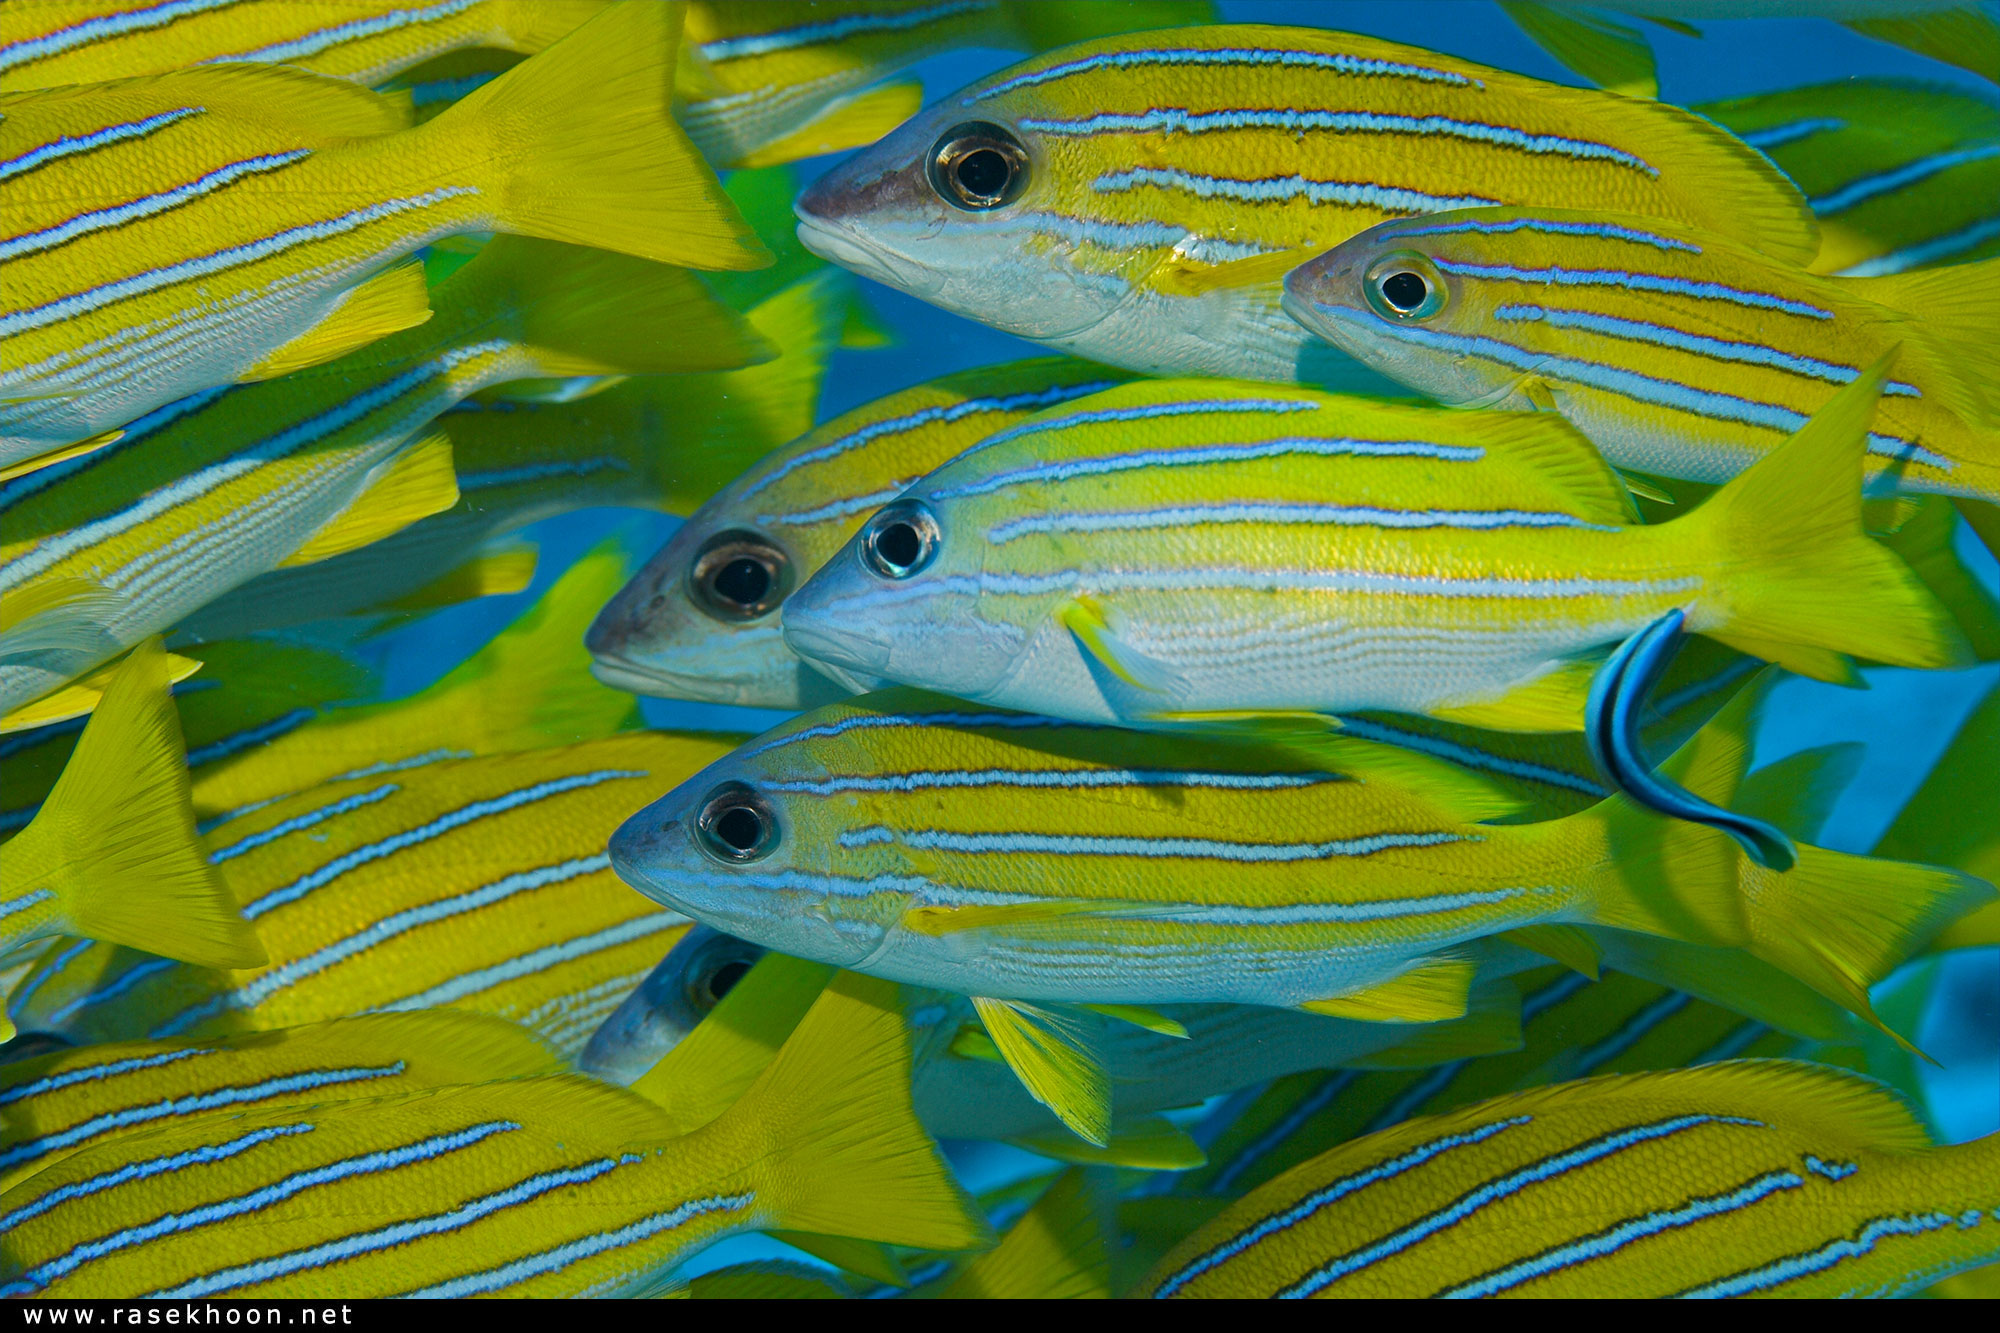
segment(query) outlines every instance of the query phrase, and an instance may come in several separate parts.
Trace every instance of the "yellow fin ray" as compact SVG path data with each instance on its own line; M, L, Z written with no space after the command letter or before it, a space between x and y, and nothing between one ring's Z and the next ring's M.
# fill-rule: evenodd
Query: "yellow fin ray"
M1073 1168L1059 1175L1032 1207L1009 1230L993 1250L968 1262L938 1294L945 1299L1110 1299L1111 1293L1111 1238L1115 1236L1111 1198L1094 1175Z
M50 466L82 456L114 443L123 438L126 432L122 427L47 452L0 468L0 484Z
M1541 732L1581 730L1591 680L1601 661L1601 654L1561 664L1549 672L1511 690L1497 699L1456 703L1430 709L1430 714L1443 720L1503 731Z
M0 734L28 730L88 714L99 706L105 689L118 670L119 664L113 663L98 669L42 697L22 706L0 719ZM201 670L204 663L177 654L163 653L167 666L168 685L176 684Z
M337 305L311 329L275 349L237 378L242 383L276 378L310 366L332 361L390 334L421 325L431 317L423 262L413 257L367 279L344 294Z
M1312 1013L1361 1021L1425 1023L1461 1018L1468 1012L1470 987L1476 970L1471 961L1454 957L1428 957L1415 960L1413 965L1390 980L1344 995L1306 1002L1298 1007Z
M778 138L754 148L727 165L743 168L771 166L872 144L913 116L923 105L923 86L916 82L901 82L871 89L828 105L806 124Z
M538 564L539 552L533 545L505 542L478 554L416 590L371 609L396 612L423 612L488 596L522 593L532 583Z
M1089 1143L1105 1147L1111 1140L1111 1099L1109 1078L1102 1066L1065 1027L1060 1015L1036 1006L984 997L972 997L975 1010L1003 1057L1030 1094L1049 1109L1072 1131Z
M1557 7L1534 0L1501 0L1501 8L1536 44L1565 67L1601 88L1628 96L1651 99L1658 97L1658 80L1653 54L1642 33L1602 16L1570 6Z
M1206 1154L1186 1132L1162 1116L1152 1115L1114 1124L1109 1143L1101 1146L1083 1141L1067 1130L1052 1130L1012 1138L1016 1146L1070 1164L1113 1166L1132 1170L1173 1171L1194 1169L1206 1163Z
M427 516L447 510L458 502L459 494L449 436L435 431L401 449L347 506L280 563L281 568L313 563L352 551L390 535Z
M1458 1060L1519 1050L1523 1041L1519 992L1509 983L1480 985L1471 991L1464 1018L1413 1025L1407 1038L1346 1063L1352 1068L1381 1069L1425 1068Z
M1588 933L1577 927L1558 924L1540 924L1504 932L1500 938L1559 963L1594 981L1598 979L1602 964L1601 951Z
M1075 1007L1115 1020L1131 1024L1160 1035L1186 1040L1189 1035L1184 1025L1152 1009L1134 1005L1114 1004L1080 1004Z

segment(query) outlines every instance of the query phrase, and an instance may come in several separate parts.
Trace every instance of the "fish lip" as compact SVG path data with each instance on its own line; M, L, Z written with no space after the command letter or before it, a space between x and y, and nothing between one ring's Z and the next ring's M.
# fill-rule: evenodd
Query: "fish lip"
M849 270L918 296L934 293L944 286L943 275L904 256L894 254L842 223L825 218L809 216L800 210L796 230L799 241L810 252Z
M890 659L890 645L885 641L856 631L798 623L796 619L788 617L784 627L784 637L788 646L803 658L876 676L886 676Z
M590 668L591 674L605 686L642 696L705 703L735 703L741 691L714 677L680 673L640 663L613 653L594 653ZM727 691L729 698L716 697Z
M1333 322L1321 313L1315 303L1308 297L1294 290L1288 278L1283 289L1280 302L1281 309L1311 333L1328 341L1335 341L1328 332Z

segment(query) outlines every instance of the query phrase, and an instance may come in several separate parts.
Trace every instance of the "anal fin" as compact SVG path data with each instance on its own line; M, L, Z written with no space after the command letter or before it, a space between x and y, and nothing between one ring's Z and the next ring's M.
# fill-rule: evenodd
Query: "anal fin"
M274 379L304 368L334 360L386 336L426 322L431 316L423 263L413 257L367 279L350 290L337 306L307 331L269 353L239 377L240 383Z
M1598 979L1601 966L1601 951L1586 931L1578 927L1559 924L1543 924L1519 928L1502 933L1500 938L1559 963L1594 981Z
M1109 1077L1103 1067L1056 1014L1036 1006L985 997L972 997L975 1010L1003 1057L1032 1096L1048 1108L1072 1131L1088 1142L1103 1147L1111 1142L1111 1098Z
M1105 1165L1137 1170L1173 1171L1194 1169L1206 1163L1206 1154L1187 1132L1162 1116L1150 1115L1115 1126L1107 1144L1101 1146L1085 1143L1064 1131L1051 1131L1022 1136L1011 1140L1016 1146L1056 1160L1077 1165Z
M1307 1002L1298 1007L1320 1015L1364 1021L1422 1023L1463 1018L1468 1011L1470 987L1476 971L1472 961L1445 956L1421 958L1395 978L1345 995Z
M280 568L312 563L354 550L401 530L417 520L451 507L459 498L449 437L438 431L401 449L366 489L281 563Z
M93 713L102 699L104 692L121 663L114 662L33 701L0 718L0 734L33 729ZM202 662L175 654L163 652L167 667L168 685L176 684L202 669Z
M0 484L14 479L95 451L118 441L127 433L121 427L0 468Z
M1601 658L1594 656L1562 664L1554 670L1514 688L1496 699L1439 706L1429 710L1431 717L1501 731L1538 732L1581 731L1590 685Z

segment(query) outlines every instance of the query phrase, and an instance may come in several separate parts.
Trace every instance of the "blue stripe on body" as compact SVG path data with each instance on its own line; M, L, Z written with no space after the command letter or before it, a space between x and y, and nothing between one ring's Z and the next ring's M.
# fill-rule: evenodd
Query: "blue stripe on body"
M309 829L329 820L383 800L400 790L399 784L389 783L366 792L349 795L319 808L285 820L266 829L211 851L209 858L211 864L221 864L292 833Z
M840 498L806 510L782 514L772 513L757 515L756 523L761 526L810 526L832 519L844 519L860 513L871 512L899 496L908 486L919 480L920 475L895 480L889 485L863 495Z
M1248 178L1234 178L1191 172L1179 168L1137 167L1102 174L1091 183L1097 193L1123 193L1145 187L1179 191L1200 199L1222 199L1244 203L1288 202L1303 199L1316 204L1366 207L1389 213L1428 213L1497 205L1501 201L1478 195L1437 195L1409 188L1362 181L1323 180L1295 174Z
M1153 1292L1155 1298L1168 1298L1200 1275L1237 1257L1265 1240L1308 1219L1322 1209L1362 1189L1390 1180L1458 1148L1474 1147L1510 1129L1530 1123L1532 1118L1524 1115L1507 1118L1424 1142L1390 1159L1321 1186L1287 1208L1267 1216L1169 1275Z
M1590 978L1578 973L1566 970L1564 974L1546 985L1524 996L1521 1002L1520 1021L1525 1026L1550 1009L1572 997L1593 983Z
M1321 1111L1331 1104L1359 1076L1358 1071L1347 1069L1330 1074L1260 1135L1244 1146L1214 1178L1208 1193L1228 1195L1247 1170L1288 1139Z
M126 1130L180 1117L282 1097L296 1097L336 1087L348 1095L366 1095L349 1091L346 1085L400 1076L407 1067L401 1059L386 1065L303 1071L250 1084L211 1090L105 1112L36 1139L20 1141L0 1153L0 1168L7 1168L83 1142L107 1132Z
M183 17L233 6L239 0L165 0L159 3L95 17L44 34L35 38L0 46L0 72L91 44L167 26Z
M1842 277L1866 277L1892 275L1935 263L1974 248L2000 236L2000 217L1986 217L1953 232L1857 263L1835 275Z
M1525 268L1511 265L1469 263L1431 256L1439 270L1456 275L1555 287L1604 286L1721 302L1752 309L1775 311L1820 320L1835 319L1834 311L1772 293L1734 287L1723 283L1627 270L1561 267Z
M1374 1115L1355 1137L1371 1133L1400 1124L1417 1114L1424 1105L1447 1088L1471 1062L1467 1058L1444 1063L1426 1071Z
M1693 998L1682 991L1669 991L1630 1016L1620 1027L1599 1041L1579 1052L1576 1058L1576 1067L1569 1077L1580 1078L1587 1076L1604 1064L1622 1055L1660 1024L1686 1009Z
M359 1176L391 1172L478 1144L497 1134L522 1128L516 1121L496 1120L433 1136L398 1147L366 1153L294 1173L249 1192L160 1217L78 1245L63 1254L26 1269L19 1279L0 1288L0 1294L15 1295L40 1289L95 1260L171 1234L183 1234L203 1226L227 1222L322 1187Z
M257 156L221 166L188 183L164 191L139 197L114 206L88 211L39 230L0 239L0 262L57 248L92 232L116 228L172 210L217 191L245 177L275 171L311 156L312 150L300 149Z
M1319 411L1322 403L1298 398L1218 398L1131 405L1086 410L1057 417L1027 421L989 435L957 457L964 457L1013 440L1088 426L1130 423L1190 416L1243 413L1248 414L1286 415Z
M696 1199L608 1232L583 1237L488 1270L472 1273L406 1293L410 1298L460 1298L494 1292L567 1267L588 1258L646 1240L715 1212L743 1212L755 1202L755 1192L746 1190L743 1194Z
M1847 122L1841 119L1820 117L1803 119L1755 130L1740 131L1739 136L1743 141L1764 152L1822 133L1838 132L1846 128Z
M1545 234L1621 240L1647 245L1660 250L1700 254L1704 252L1701 246L1683 239L1612 223L1531 217L1520 217L1504 220L1466 219L1451 221L1415 221L1398 223L1383 229L1383 234L1401 239L1422 236L1464 234L1493 235L1526 231Z
M419 826L345 853L287 885L271 890L243 908L245 917L252 920L282 905L293 902L354 869L392 855L488 817L569 792L594 787L608 781L647 777L648 770L596 770L541 782L496 797L485 798L439 816Z
M485 0L435 0L429 4L399 8L376 15L330 26L260 48L211 57L200 63L249 62L294 63L339 45L383 35L407 26L440 20L466 11Z
M1425 733L1388 726L1374 719L1340 715L1341 731L1360 739L1376 741L1449 759L1465 766L1600 797L1609 796L1609 791L1594 780L1551 766L1495 755Z
M1141 113L1102 112L1075 119L1024 117L1018 123L1022 129L1065 137L1091 137L1108 133L1189 133L1273 129L1296 135L1309 131L1354 132L1447 137L1517 149L1530 154L1562 156L1580 160L1602 160L1637 169L1657 178L1659 172L1637 155L1601 142L1523 131L1514 127L1432 114L1417 116L1367 111L1298 110L1287 108L1257 108L1193 111L1177 108L1153 108Z
M459 487L461 492L532 483L555 477L581 477L605 471L632 472L632 466L624 460L611 458L591 458L564 462L553 462L459 474Z
M864 447L881 438L909 433L931 425L949 424L976 415L1038 410L1110 388L1120 381L1099 381L1002 396L969 398L956 403L925 408L901 416L871 422L833 440L780 460L776 467L751 481L736 494L737 501L744 501L801 469Z
M651 911L587 935L538 948L496 964L459 975L416 994L377 1007L373 1012L396 1012L449 1006L471 995L584 958L602 950L615 948L688 923L686 918L670 911Z
M137 951L130 951L138 960L108 983L100 979L90 990L60 1006L48 1015L49 1023L59 1028L80 1011L114 1001L129 993L150 978L186 965L168 958L137 955ZM67 962L72 954L66 953L60 962ZM95 945L95 941L86 941L85 945Z
M1856 1173L1859 1168L1854 1162L1828 1162L1812 1155L1806 1155L1803 1160L1808 1170L1833 1182L1838 1182Z
M1180 569L1092 571L1092 590L1102 596L1125 591L1277 591L1297 594L1340 593L1398 596L1539 601L1591 597L1654 597L1699 591L1705 582L1699 575L1654 579L1452 577L1351 570L1209 567ZM1079 576L1075 570L1030 575L983 570L975 574L943 575L923 581L871 587L838 603L845 613L948 593L999 596L1042 597L1052 592L1073 592Z
M1311 69L1339 75L1398 78L1476 88L1485 86L1479 80L1456 72L1400 62L1335 53L1253 47L1247 48L1167 48L1107 52L1063 62L1003 80L960 100L967 106L1020 89L1100 70L1229 66L1248 68Z
M1765 1024L1749 1019L1727 1033L1715 1046L1688 1061L1689 1066L1701 1065L1736 1058L1773 1030Z
M943 19L994 8L991 0L945 0L927 5L915 5L886 12L859 12L788 28L708 41L699 46L701 56L712 63L751 58L822 44L873 33L908 31Z
M0 921L55 900L57 896L54 890L44 887L39 887L13 898L0 898Z
M1440 461L1471 462L1485 458L1483 447L1450 445L1417 440L1380 441L1338 437L1311 437L1297 436L1251 442L1154 449L1094 458L1039 461L973 481L937 487L928 494L935 500L990 493L1010 486L1044 482L1065 482L1080 478L1156 467L1167 468L1236 463L1279 457L1422 457Z
M138 418L124 427L124 434L119 440L80 456L36 470L0 485L0 514L59 481L118 457L143 440L148 439L179 419L200 411L237 386L223 385L178 399Z
M1337 1281L1405 1251L1491 1205L1503 1201L1530 1186L1558 1178L1575 1169L1616 1155L1639 1145L1710 1125L1766 1128L1762 1122L1741 1117L1689 1114L1606 1134L1564 1152L1546 1157L1493 1179L1464 1194L1448 1206L1415 1221L1365 1247L1320 1264L1308 1274L1276 1294L1283 1300L1310 1297Z
M1463 1299L1491 1296L1536 1279L1571 1270L1593 1260L1605 1258L1640 1240L1731 1214L1802 1185L1802 1178L1788 1170L1761 1175L1726 1193L1691 1199L1682 1205L1618 1223L1595 1234L1548 1249L1523 1260L1436 1293L1440 1297Z
M1075 511L1021 515L989 527L986 539L995 546L1030 535L1083 534L1228 524L1359 526L1399 529L1449 528L1467 530L1494 530L1508 528L1568 528L1604 532L1618 532L1618 526L1595 523L1558 511L1492 510L1403 510L1369 506L1329 505L1289 502L1227 502L1117 511Z
M1210 859L1253 864L1283 864L1375 855L1385 850L1428 847L1483 841L1479 836L1446 832L1386 833L1317 842L1287 843L1241 842L1189 837L1163 838L1099 835L986 832L961 833L870 825L841 832L838 845L849 849L874 845L900 845L919 850L978 855L1126 856L1165 859ZM1513 897L1520 891L1494 891L1494 896ZM1355 904L1351 910L1364 911L1375 904ZM1398 908L1413 900L1395 900ZM1465 895L1484 900L1488 894Z
M1563 329L1578 329L1607 336L1672 348L1716 360L1776 368L1817 380L1844 385L1858 378L1859 371L1854 367L1787 352L1762 344L1689 333L1674 326L1574 310L1512 303L1496 306L1493 317L1504 322L1536 322ZM1920 389L1904 381L1886 381L1882 392L1889 396L1921 397Z
M1869 200L1920 182L1951 168L2000 156L2000 143L1986 143L1959 148L1904 164L1889 170L1855 180L1833 191L1807 200L1816 215L1823 217L1843 212Z
M259 1129L225 1142L125 1164L105 1173L59 1186L11 1211L0 1214L0 1233L65 1203L130 1183L173 1173L186 1168L227 1160L267 1142L313 1131L312 1124L296 1123Z
M277 718L223 737L215 741L188 751L186 764L192 770L289 733L318 715L318 709L307 707L293 710Z
M299 246L336 237L381 220L428 207L450 199L481 193L475 186L441 186L414 196L392 198L321 221L288 228L258 239L123 278L33 307L0 316L0 337L16 335L77 317L118 302L271 258Z
M607 1158L531 1176L506 1189L467 1201L445 1212L403 1221L258 1261L229 1267L151 1294L155 1299L204 1297L407 1244L415 1240L456 1231L493 1214L517 1207L554 1191L586 1184L618 1168L646 1160L637 1154L625 1154L616 1159ZM512 1129L520 1126L504 1121Z
M81 1084L97 1082L141 1070L156 1068L215 1052L202 1048L189 1048L115 1060L101 1064L66 1070L24 1083L0 1089L0 1108L24 1099L43 1095Z
M117 123L82 135L62 137L0 162L0 183L24 175L52 161L93 151L99 148L148 136L158 130L205 111L204 107L192 106L159 112L134 121Z
M1190 788L1257 791L1298 789L1352 780L1334 772L1310 772L1262 774L1184 770L1126 769L1060 770L1056 769L988 769L974 770L924 770L899 773L835 775L822 779L803 778L760 782L760 791L828 796L852 792L894 793L991 788L1045 789Z
M832 722L811 725L737 751L736 758L744 760L798 743L837 737L854 731L940 728L949 729L1105 729L1109 724L1090 722L1076 722L1023 713L946 711L926 714L884 714L862 713Z
M1676 1294L1685 1298L1719 1298L1740 1296L1767 1291L1833 1268L1849 1260L1864 1257L1882 1240L1893 1237L1923 1235L1955 1224L1964 1225L1961 1218L1940 1212L1904 1216L1891 1216L1870 1220L1853 1235Z
M508 875L479 888L398 911L306 954L263 971L232 990L223 991L159 1024L149 1035L157 1039L174 1036L226 1011L251 1009L276 994L335 965L421 927L478 910L519 894L562 883L609 868L609 856L599 854Z

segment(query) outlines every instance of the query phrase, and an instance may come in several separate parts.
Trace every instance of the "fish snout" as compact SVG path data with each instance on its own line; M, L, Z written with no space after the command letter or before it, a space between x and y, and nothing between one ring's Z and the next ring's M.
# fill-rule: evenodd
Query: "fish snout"
M891 645L864 623L839 617L830 611L788 607L784 620L784 635L787 645L801 657L835 668L834 679L842 679L848 672L877 677L887 674L891 656Z

